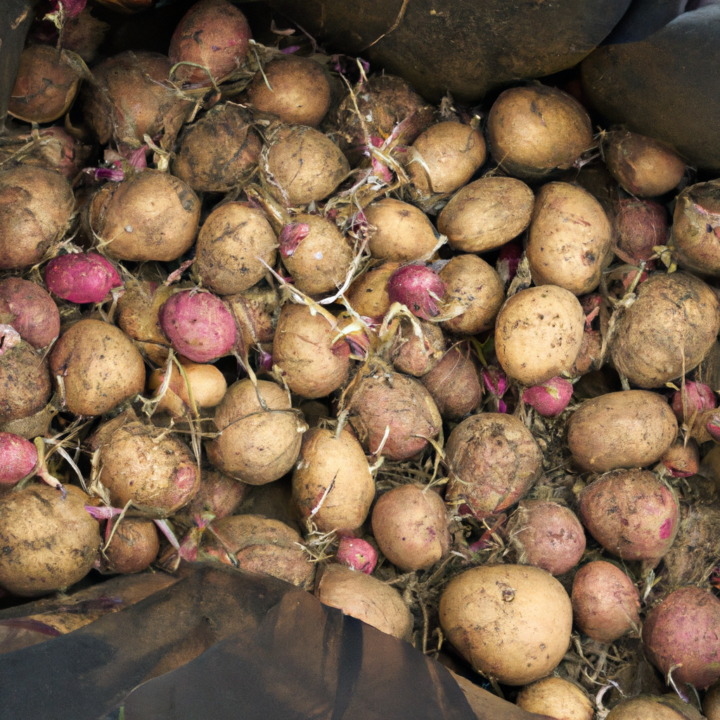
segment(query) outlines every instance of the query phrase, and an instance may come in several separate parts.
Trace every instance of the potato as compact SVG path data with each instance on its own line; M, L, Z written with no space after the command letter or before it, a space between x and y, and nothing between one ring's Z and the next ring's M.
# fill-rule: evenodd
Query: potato
M598 286L606 255L611 251L613 231L612 225L599 202L586 190L568 183L552 182L543 186L538 193L533 214L526 251L532 277L536 285L557 285L577 295L590 293Z
M593 146L591 122L586 110L571 96L557 89L540 85L511 88L500 94L490 110L487 123L488 138L492 157L509 174L522 178L540 178L557 169L568 169L587 150Z
M341 565L327 565L321 572L316 584L315 595L323 604L340 609L344 614L358 619L385 633L404 640L410 640L414 620L398 591L394 588L369 575L349 569Z
M199 233L196 248L195 268L204 286L221 295L229 295L246 291L260 281L267 271L260 259L272 267L276 262L277 237L262 211L240 202L229 202L218 206L206 219Z
M439 272L439 276L446 286L446 293L443 299L442 314L450 314L462 309L460 314L449 320L443 322L443 328L453 333L473 335L493 327L495 323L495 319L505 299L504 285L497 272L487 263L476 255L466 254L453 257Z
M258 73L247 89L248 102L262 112L278 116L283 123L315 127L319 125L329 109L331 100L331 90L328 72L319 63L312 59L293 55L288 55L273 59L263 67L264 74Z
M479 179L460 189L438 215L438 231L447 236L450 247L457 251L479 253L485 252L501 246L518 236L530 223L533 211L534 197L532 190L523 182L514 178L494 176Z
M321 533L334 530L355 530L365 521L375 494L374 481L361 446L349 430L343 430L337 437L335 432L327 429L315 428L308 431L303 438L301 454L292 476L293 502L303 519L311 519Z
M349 164L339 148L326 136L311 128L298 126L293 128L283 128L271 141L264 173L271 193L279 200L292 207L304 206L327 197L336 189L349 173Z
M42 410L50 399L52 389L47 361L34 351L33 346L21 340L17 345L4 351L0 356L0 424L31 417ZM4 428L8 431L23 435L20 431Z
M615 236L613 249L618 257L623 261L635 266L644 260L652 267L651 257L655 254L654 247L668 243L668 232L669 226L665 207L651 200L640 200L631 198L619 200L617 212L615 216Z
M467 347L454 346L445 354L437 365L426 374L422 376L421 381L432 397L442 417L449 420L458 421L480 406L482 399L483 389L480 383L476 362Z
M85 577L92 568L101 544L98 522L85 510L84 503L80 496L70 492L64 498L58 490L40 484L0 496L0 545L4 549L0 556L0 586L16 595L33 596L64 589Z
M585 693L577 684L556 676L551 676L532 683L521 690L515 703L521 708L526 711L564 720L594 720L594 707L592 702Z
M402 318L390 350L390 357L396 370L400 372L418 377L426 375L439 363L445 353L446 344L442 329L436 324L417 319L421 337L416 334L416 326L406 318Z
M79 321L63 334L56 343L49 358L50 371L53 378L62 377L66 406L69 411L79 415L101 415L111 410L122 402L142 392L145 384L145 370L142 357L132 342L119 328L98 320L89 319Z
M310 309L303 305L285 304L281 310L273 343L273 364L278 365L283 373L285 380L292 391L308 399L323 397L339 388L347 378L349 370L349 346L343 342L338 345L332 345L337 332L337 326L333 326L323 315L311 313Z
M205 555L224 563L238 567L247 572L272 576L309 591L313 588L316 568L303 548L302 539L297 532L280 521L249 514L230 516L213 522L210 526L212 532L206 531L203 536L203 548Z
M208 456L212 464L225 474L251 485L260 485L277 480L291 470L300 452L302 433L308 428L300 414L292 410L287 393L274 383L260 380L256 389L251 379L244 379L232 384L216 409L215 424L221 435L206 444ZM266 404L267 410L261 407L258 398L258 392Z
M123 574L131 574L143 571L156 559L160 548L160 543L156 526L153 521L145 518L125 517L116 529L108 546L104 553L108 571ZM105 532L107 537L117 523L111 519L108 523L109 530Z
M678 530L679 516L678 502L673 491L652 473L645 470L614 470L591 483L580 493L579 502L582 522L595 539L608 551L625 560L640 560L650 568L655 567L672 545Z
M388 261L405 263L429 257L438 242L433 225L423 211L410 204L391 198L384 198L367 206L364 210L368 223L375 229L370 231L369 249L372 257Z
M19 166L0 174L0 270L19 270L39 263L48 249L61 239L69 225L74 206L74 198L71 186L63 176L56 172L42 168L26 166Z
M251 126L249 114L241 107L229 103L217 106L195 123L186 129L180 139L179 148L171 163L172 173L184 181L196 192L225 192L245 184L257 166L262 148L262 143L257 133Z
M574 577L571 597L575 624L584 633L599 643L612 643L627 633L640 627L639 609L640 605L640 598L637 588L629 577L615 565L604 561L593 561L583 566Z
M673 216L672 240L679 263L682 267L716 277L720 274L720 251L718 247L718 237L720 237L720 181L693 184L686 188L678 195Z
M391 304L387 288L388 282L393 273L400 268L400 263L384 263L378 267L366 271L357 277L347 291L347 298L352 308L362 316L370 318L382 318L388 310Z
M486 146L482 135L472 127L458 122L449 121L435 124L419 135L412 146L416 153L415 157L411 157L407 170L409 176L416 189L425 195L436 193L452 193L464 185L482 165L486 158Z
M582 342L585 318L581 305L573 294L563 288L548 286L528 288L511 297L499 311L496 321L495 343L497 358L507 375L528 386L537 385L570 369L578 356Z
M277 289L269 285L262 283L236 295L226 296L225 300L237 322L246 348L266 343L272 343L275 332L273 319L280 306L280 299Z
M450 537L446 507L441 497L431 489L419 485L409 484L393 488L381 496L375 505L372 515L372 531L380 549L388 560L405 572L427 569L447 555L450 547Z
M705 695L702 706L703 713L707 720L720 720L720 683L716 682L708 690Z
M232 515L250 492L252 486L234 479L214 469L203 467L199 489L190 501L181 511L181 515L192 523L194 517L208 512L213 514L216 520Z
M521 421L512 416L499 413L485 413L469 417L454 428L449 437L445 448L449 479L445 501L459 505L466 504L473 515L480 518L504 511L524 496L540 476L542 469L542 453L530 432Z
M544 570L530 566L508 565L486 566L469 569L451 580L442 594L439 607L440 623L446 637L477 671L508 685L524 685L544 677L558 665L568 648L572 624L572 611L570 599L560 583Z
M638 299L618 320L611 346L612 359L617 370L628 378L630 382L643 388L662 387L666 383L695 368L710 349L720 329L720 304L715 294L702 280L684 273L653 275L640 285L637 291Z
M175 417L185 416L192 407L193 401L198 409L215 407L223 398L227 389L227 383L223 375L218 368L210 364L197 364L181 356L179 360L183 370L184 376L174 363L171 368L171 379L158 406L158 410L165 410ZM165 370L158 368L152 372L148 380L148 391L155 391L152 396L157 397L165 378ZM192 402L190 396L192 392Z
M308 232L296 247L288 246L284 247L282 233L280 239L280 248L284 264L294 281L296 288L312 296L336 291L345 281L353 259L353 250L334 222L320 215L298 214L293 219L293 224L306 225Z
M672 477L690 477L698 473L700 460L698 444L693 438L687 439L687 444L682 440L677 440L666 452L661 459L661 461L669 471Z
M112 258L139 262L155 260L168 262L178 258L190 249L197 234L200 215L200 201L192 189L180 179L157 170L148 169L119 183L108 182L94 195L88 205L88 222L97 240L104 244L105 253Z
M167 350L170 344L160 327L158 316L160 308L175 292L175 287L148 281L129 281L125 287L125 291L119 300L117 308L118 312L117 318L118 324L125 334L129 337L157 364L164 364L167 358Z
M702 720L702 717L693 706L670 694L659 697L642 696L622 701L616 705L606 717L606 720Z
M675 441L678 431L677 421L667 400L659 394L641 390L631 390L605 394L585 402L572 415L568 423L568 446L576 464L584 470L602 473L619 468L645 467L658 461Z

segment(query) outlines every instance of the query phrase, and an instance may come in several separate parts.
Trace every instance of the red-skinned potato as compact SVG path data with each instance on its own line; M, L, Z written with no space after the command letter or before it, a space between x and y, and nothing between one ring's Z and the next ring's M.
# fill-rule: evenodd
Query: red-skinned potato
M372 256L387 261L404 263L429 257L438 242L432 224L422 210L410 204L391 198L384 198L369 205L364 210L368 223L375 229L370 232L369 250Z
M41 411L50 399L52 389L48 367L48 362L39 355L30 344L20 341L17 345L5 350L0 356L0 423L6 423L30 417Z
M421 381L432 397L442 417L449 420L458 421L478 407L482 400L483 391L478 375L478 369L475 360L467 347L459 346L453 346L429 372L422 376Z
M668 239L668 223L666 209L660 204L650 200L640 200L631 198L619 200L617 212L615 218L615 236L613 245L616 255L625 262L636 266L643 260L648 261L655 254L654 247L666 244Z
M16 329L24 340L36 348L41 348L45 347L58 337L60 329L60 318L57 306L50 296L41 286L26 280L14 277L8 277L0 281L0 323L9 324ZM13 317L3 319L3 302L7 304L7 310Z
M518 695L516 705L526 711L553 718L562 718L562 720L593 720L595 713L593 703L583 690L576 684L557 676L549 676L523 688Z

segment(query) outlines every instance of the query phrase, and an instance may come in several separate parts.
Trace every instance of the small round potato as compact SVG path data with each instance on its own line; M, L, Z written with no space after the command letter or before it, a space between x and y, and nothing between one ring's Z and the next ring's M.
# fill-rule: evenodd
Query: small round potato
M432 397L442 417L447 420L459 421L481 405L483 390L480 380L476 361L467 346L456 346L443 355L438 363L421 377L421 381Z
M646 467L658 461L672 445L677 437L678 429L677 419L666 399L657 393L641 390L630 390L610 393L588 400L571 416L568 425L568 446L577 465L584 470L601 473L620 468Z
M384 263L380 266L367 271L358 276L348 289L347 298L352 308L362 316L370 318L382 318L391 306L387 286L390 278L399 267L399 263L394 263Z
M391 198L384 198L369 205L364 211L368 223L375 228L370 234L369 249L372 257L390 261L409 262L429 256L438 242L431 222L422 210L410 204Z
M594 720L594 707L592 702L579 686L565 679L555 676L551 676L533 683L522 689L517 698L516 703L519 707L528 712L564 720Z
M585 323L585 314L577 298L570 291L551 285L540 287L532 287L521 291L509 299L501 309L497 317L495 339L497 358L507 375L528 386L538 385L571 369L580 351Z
M442 359L446 349L446 343L442 330L437 324L421 320L412 322L407 318L402 318L390 349L390 355L394 368L399 372L418 377L425 376L433 370ZM420 329L420 336L416 335L418 325Z

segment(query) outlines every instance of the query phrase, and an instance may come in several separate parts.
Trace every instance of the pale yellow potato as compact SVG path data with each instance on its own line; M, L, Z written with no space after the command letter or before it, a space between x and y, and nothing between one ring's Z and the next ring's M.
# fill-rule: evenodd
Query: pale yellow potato
M516 704L524 710L562 720L593 720L595 707L584 691L575 684L567 680L555 676L551 676L540 680L522 689L517 698Z

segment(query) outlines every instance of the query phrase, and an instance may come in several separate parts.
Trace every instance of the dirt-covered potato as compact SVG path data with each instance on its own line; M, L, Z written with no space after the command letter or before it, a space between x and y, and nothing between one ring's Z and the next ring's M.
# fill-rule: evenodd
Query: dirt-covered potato
M447 420L458 421L481 405L483 391L478 374L478 369L475 360L467 347L459 346L454 346L447 352L435 366L421 378L421 382L429 392L435 402L442 417Z
M667 400L659 394L642 390L631 390L605 394L586 401L572 415L568 424L568 446L577 465L586 471L603 472L620 468L646 467L658 461L675 441L678 431L677 421Z
M441 596L439 610L441 626L446 637L477 671L508 685L524 685L544 677L558 665L568 648L572 624L572 611L570 599L561 584L546 571L531 566L509 565L486 565L468 570L451 580Z
M298 126L280 130L271 141L264 173L269 189L278 200L289 206L304 206L314 201L322 200L332 193L345 178L350 170L348 162L342 152L329 138L313 128Z
M283 123L315 127L319 125L329 109L331 100L331 88L328 73L319 63L312 59L293 55L287 55L272 60L263 67L264 74L258 73L247 89L248 102L262 112L276 115Z
M298 214L293 219L292 231L282 231L280 238L280 249L284 264L298 289L312 296L336 291L344 282L349 271L353 258L352 248L333 221L318 215ZM299 236L303 238L297 243Z
M215 425L221 434L206 445L208 457L213 465L229 476L251 485L260 485L277 480L291 470L299 454L303 432L308 428L300 414L292 410L287 393L274 383L260 380L256 389L251 379L244 379L232 384L215 411ZM258 394L264 399L267 410L260 405Z
M430 372L441 360L445 353L446 343L442 330L438 325L418 319L415 323L406 318L402 318L390 350L390 358L395 369L400 372L417 377L423 376Z
M338 329L320 314L313 315L308 307L301 305L287 304L281 309L273 342L273 364L279 366L288 385L292 391L308 399L323 397L340 387L346 381L349 371L349 359L350 351L347 343L333 344Z
M695 368L708 352L720 329L720 305L714 292L701 280L689 274L677 272L672 274L660 274L650 277L637 288L638 299L618 320L611 346L612 359L617 370L628 378L630 382L643 388L662 387L666 383Z
M479 518L502 512L522 498L540 476L542 469L542 453L531 433L520 420L510 415L498 413L483 413L468 418L453 429L445 447L449 478L446 494L446 501L459 506L466 505L471 513Z
M145 518L125 517L118 526L116 520L108 520L107 538L114 527L114 533L104 554L107 564L107 569L111 572L123 574L131 574L143 571L156 559L160 548L160 543L157 529L153 521Z
M385 633L409 641L413 625L413 617L398 591L374 577L351 569L341 565L327 565L320 573L316 584L315 595L323 604L340 609L347 615L359 619Z
M382 318L388 310L391 304L388 293L387 287L389 279L400 266L400 263L384 263L378 267L370 269L358 276L348 289L346 296L352 308L362 316L370 318Z
M503 245L519 235L530 223L533 211L534 197L532 190L523 182L514 178L494 176L479 179L460 189L447 204L438 216L438 231L447 236L450 247L457 251L479 253L488 251Z
M179 148L172 161L172 172L197 192L226 192L245 183L256 168L262 147L262 143L256 131L251 127L248 112L233 104L223 104L215 107L203 117L185 130L180 139Z
M640 625L639 611L640 601L638 590L630 578L617 566L605 561L593 561L582 567L577 573L573 581L571 600L572 600L574 621L578 628L594 640L603 644L615 641L630 631L639 629Z
M0 354L0 423L7 423L32 416L41 411L49 401L52 390L47 361L27 342L21 341L18 344Z
M446 284L446 292L443 298L441 314L452 314L460 310L460 314L442 323L447 331L461 334L473 335L493 327L495 323L495 319L505 299L504 285L495 269L476 255L467 254L454 256L438 273L440 278Z
M255 347L261 344L272 343L275 332L273 319L280 306L280 299L277 289L267 284L261 283L240 294L228 296L224 298L237 322L245 347Z
M511 175L523 178L539 178L556 169L567 169L587 150L593 146L592 129L590 119L586 111L572 96L555 88L537 85L507 89L497 99L490 110L487 127L490 149L493 159Z
M676 255L681 266L705 274L717 277L720 273L720 249L718 241L720 234L720 182L718 180L688 186L677 198L673 217L672 238Z
M373 228L370 234L369 249L372 257L395 262L408 262L429 257L438 242L431 222L422 210L410 204L391 198L384 198L369 205L363 210L368 222Z
M148 169L119 183L111 182L105 184L93 197L88 206L88 223L97 241L103 243L105 253L112 258L139 262L152 260L168 262L178 258L190 249L197 234L200 215L200 202L196 194L184 181L169 174L154 170Z
M118 301L118 313L117 318L118 324L125 334L136 342L141 349L157 364L164 364L170 343L160 328L158 316L160 308L175 292L175 287L148 281L131 281L126 284L125 291Z
M26 268L39 262L45 253L56 241L60 240L68 226L74 207L73 191L67 180L59 173L48 169L21 165L0 174L0 270L14 270Z
M309 591L313 588L316 568L303 548L301 536L294 530L282 522L257 515L245 514L229 516L211 523L212 533L206 531L203 536L203 546L204 556L239 568L245 571L275 577Z
M416 189L425 195L436 193L452 193L464 185L482 165L486 158L486 147L482 134L471 126L452 121L434 124L419 135L412 146L415 154L411 157L407 170L411 180Z
M267 271L260 258L273 267L276 257L277 238L263 212L242 202L228 202L217 207L206 219L199 233L196 246L195 268L204 286L221 295L230 295L245 291L260 281Z
M355 530L365 521L375 494L375 486L363 449L351 432L344 430L336 437L336 432L327 429L315 428L308 431L303 438L301 452L292 477L293 501L303 520L310 518L322 533L337 530Z
M85 510L83 498L69 491L64 498L58 490L39 484L0 496L0 544L3 548L0 558L0 586L17 595L24 596L40 595L64 589L85 577L91 570L101 544L98 522Z
M50 373L53 378L62 377L62 388L58 387L64 394L67 410L79 415L99 415L107 412L125 400L143 392L145 381L145 370L142 356L129 338L118 328L100 320L86 319L76 323L58 339L49 358Z
M501 309L496 320L495 346L498 359L507 375L528 386L537 385L570 370L578 356L582 342L585 322L585 314L577 298L567 290L551 285L532 287L519 292L509 299Z
M549 676L523 688L518 695L516 704L525 711L563 720L594 720L594 707L592 702L585 692L576 684L560 677L554 676Z
M380 549L388 560L405 572L426 569L438 562L449 552L450 539L446 507L441 497L429 488L412 484L394 487L380 497L372 512L372 531Z
M552 182L543 186L538 193L529 232L529 238L526 251L532 277L536 285L554 285L564 288L577 295L588 294L598 286L606 255L611 249L613 227L601 205L590 193L578 186L562 182Z

